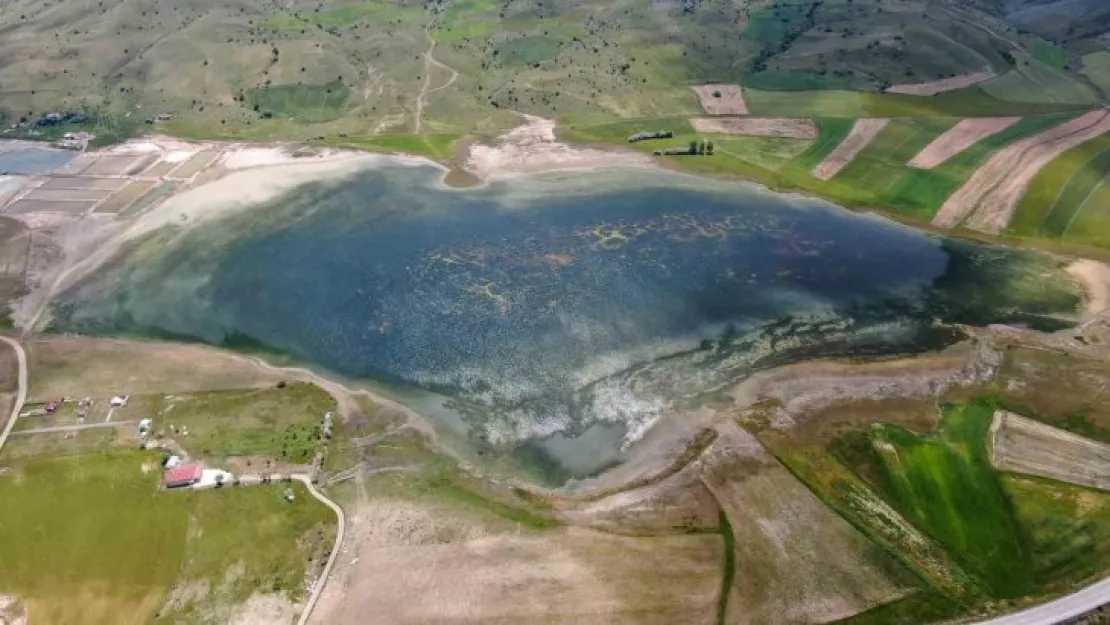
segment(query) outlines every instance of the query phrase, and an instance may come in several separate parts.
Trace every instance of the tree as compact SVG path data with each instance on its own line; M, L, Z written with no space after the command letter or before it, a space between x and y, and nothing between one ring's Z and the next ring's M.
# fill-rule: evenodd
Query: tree
M714 153L714 146L712 140L708 140L706 143L706 154L711 155Z
M689 144L689 154L698 154L698 142L695 140L691 140Z

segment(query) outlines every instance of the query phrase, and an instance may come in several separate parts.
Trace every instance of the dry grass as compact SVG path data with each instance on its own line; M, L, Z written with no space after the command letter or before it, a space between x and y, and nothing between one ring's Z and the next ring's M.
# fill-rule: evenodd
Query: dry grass
M909 162L909 166L920 169L933 169L982 140L1003 131L1019 121L1021 117L997 117L993 118L971 118L962 120L930 143Z
M720 437L702 458L704 479L727 515L735 541L736 574L727 608L727 623L757 625L827 622L848 617L900 597L908 591L893 575L893 560L888 561L859 531L831 510L765 450L755 438L737 426L722 426Z
M929 96L944 92L965 88L985 81L993 77L994 73L987 71L980 71L923 83L904 84L891 86L885 91L889 93L924 96Z
M992 462L999 469L1043 477L1102 490L1110 490L1110 446L1006 411L995 411L990 441Z
M358 572L344 590L346 599L335 612L320 615L320 622L338 625L372 622L399 624L456 623L674 624L709 624L715 622L722 556L720 538L714 534L648 538L619 537L585 529L566 529L537 534L508 533L442 544L384 547L361 551Z
M749 112L743 96L741 85L717 84L707 84L692 87L704 111L710 115L745 115Z
M278 380L278 374L261 368L241 356L206 347L123 340L92 339L73 337L49 337L32 341L27 345L31 372L30 397L97 396L114 393L147 394L247 388L271 385Z
M833 178L879 135L886 126L889 120L881 118L862 118L857 120L848 136L820 163L813 169L813 174L816 178L827 181Z
M123 188L103 203L97 208L96 212L101 213L117 213L125 209L145 194L158 183L154 181L139 180L130 182Z
M815 124L811 119L790 118L742 117L740 118L694 118L690 120L691 125L699 132L764 137L807 139L811 140L817 138L817 129Z

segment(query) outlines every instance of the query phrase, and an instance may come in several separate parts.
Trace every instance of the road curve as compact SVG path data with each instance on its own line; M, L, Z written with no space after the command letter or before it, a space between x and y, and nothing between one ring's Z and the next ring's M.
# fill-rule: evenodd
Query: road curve
M338 520L338 528L335 543L324 569L319 578L311 595L307 601L298 621L298 625L306 625L325 586L339 553L340 547L344 538L345 530L345 514L340 507L317 490L308 475L292 475L292 479L302 482L312 496L326 505L336 513Z
M1067 596L1017 612L977 622L973 625L1056 625L1096 609L1110 602L1110 578L1106 578Z
M0 340L10 346L16 353L18 364L18 387L16 400L13 405L11 413L3 430L0 434L0 451L3 448L13 429L25 402L28 386L28 372L26 354L20 342L11 338L0 336Z

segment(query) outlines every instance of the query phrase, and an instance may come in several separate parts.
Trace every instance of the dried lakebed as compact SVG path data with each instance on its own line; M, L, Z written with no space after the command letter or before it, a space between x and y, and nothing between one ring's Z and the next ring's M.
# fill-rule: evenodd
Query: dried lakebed
M1041 255L929 236L874 216L853 213L819 201L771 193L751 185L722 183L645 169L520 176L466 191L444 189L439 168L375 163L350 176L310 183L269 202L198 223L174 223L129 242L112 260L62 293L55 303L53 329L99 335L138 334L278 352L346 376L383 382L471 450L551 484L593 475L626 459L630 446L662 419L676 419L761 369L822 356L919 352L948 345L958 337L949 324L1017 323L1048 330L1070 325L1079 305L1078 290L1053 260Z

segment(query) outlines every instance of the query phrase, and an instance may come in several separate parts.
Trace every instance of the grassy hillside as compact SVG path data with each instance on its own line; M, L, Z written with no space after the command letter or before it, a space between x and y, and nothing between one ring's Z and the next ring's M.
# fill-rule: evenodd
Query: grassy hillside
M1105 235L1108 216L1106 203L1100 203L1102 196L1101 190L1110 174L1110 137L1104 135L1068 151L1045 167L1035 178L1021 203L1010 228L1015 234L1064 238L1072 238L1072 226L1080 225L1077 237L1088 243L1110 243L1110 236Z

